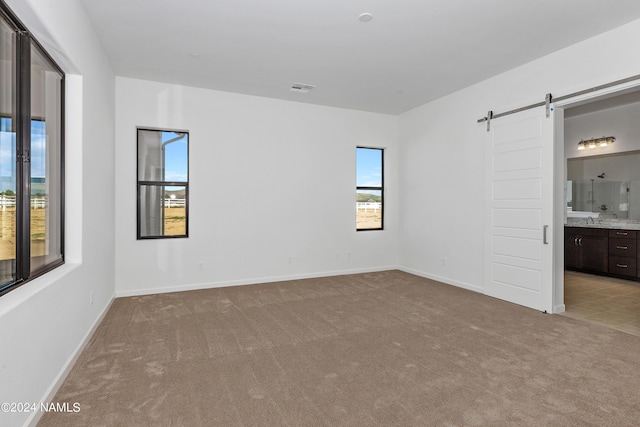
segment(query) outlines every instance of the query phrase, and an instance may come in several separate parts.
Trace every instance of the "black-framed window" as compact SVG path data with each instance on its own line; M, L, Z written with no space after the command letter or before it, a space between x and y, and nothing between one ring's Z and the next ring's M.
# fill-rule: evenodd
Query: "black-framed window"
M138 199L137 208L137 239L175 238L188 237L188 195L189 191L188 166L188 153L189 135L187 131L183 131L137 128L137 195Z
M0 3L0 295L64 263L64 73L32 36L20 21L4 3Z
M384 149L380 148L356 147L356 231L371 230L382 230L384 222L383 220L384 204Z

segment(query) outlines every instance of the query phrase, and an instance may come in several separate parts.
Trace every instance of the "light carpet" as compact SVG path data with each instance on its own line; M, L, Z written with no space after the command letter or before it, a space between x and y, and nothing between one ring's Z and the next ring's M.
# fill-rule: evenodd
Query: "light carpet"
M381 272L116 299L53 401L81 404L78 413L46 413L38 426L482 426L522 425L587 426L640 426L640 337L562 316L546 314L399 271Z

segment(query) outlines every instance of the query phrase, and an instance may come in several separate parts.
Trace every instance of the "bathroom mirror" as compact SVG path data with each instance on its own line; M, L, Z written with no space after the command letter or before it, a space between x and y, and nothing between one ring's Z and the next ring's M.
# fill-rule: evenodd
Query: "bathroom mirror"
M602 156L595 156L567 159L567 183L566 190L567 212L568 217L590 216L591 212L601 218L631 220L640 220L640 151L634 151Z

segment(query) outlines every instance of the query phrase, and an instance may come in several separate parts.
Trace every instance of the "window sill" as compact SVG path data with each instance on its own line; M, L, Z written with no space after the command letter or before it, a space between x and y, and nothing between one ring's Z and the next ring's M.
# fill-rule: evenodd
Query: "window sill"
M65 263L59 267L31 280L27 283L5 294L0 297L0 317L16 308L53 284L61 280L79 268L83 264L77 263Z

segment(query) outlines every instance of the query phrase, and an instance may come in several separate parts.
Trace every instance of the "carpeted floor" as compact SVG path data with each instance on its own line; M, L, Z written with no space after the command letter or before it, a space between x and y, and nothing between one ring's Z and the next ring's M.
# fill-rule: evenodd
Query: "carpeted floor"
M640 426L640 337L562 316L544 314L492 298L397 271L384 272L117 299L53 401L81 404L78 413L45 413L38 426L346 426L500 426L504 425L605 426Z

